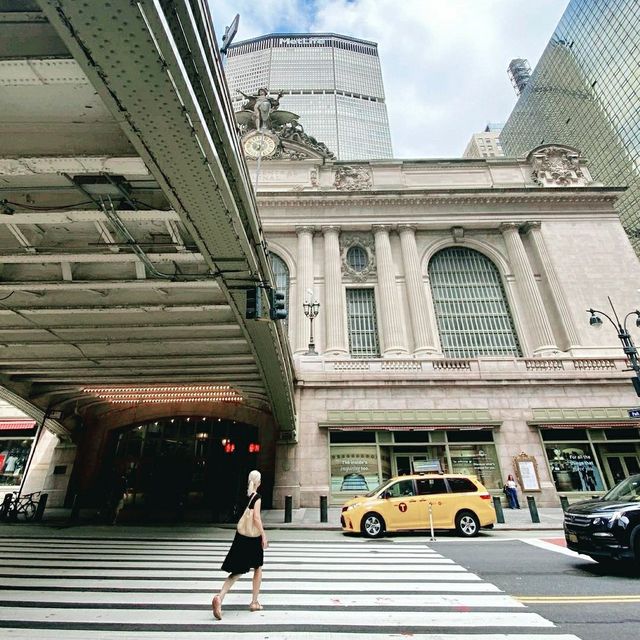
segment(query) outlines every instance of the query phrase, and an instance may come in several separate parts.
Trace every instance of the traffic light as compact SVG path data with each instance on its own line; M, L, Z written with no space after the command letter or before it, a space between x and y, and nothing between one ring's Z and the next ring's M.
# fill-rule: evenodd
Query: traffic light
M262 299L261 292L259 287L253 287L246 290L246 311L245 315L246 319L260 319L262 316Z
M268 295L270 306L270 318L274 321L287 319L287 311L285 308L285 294L273 289L268 289Z

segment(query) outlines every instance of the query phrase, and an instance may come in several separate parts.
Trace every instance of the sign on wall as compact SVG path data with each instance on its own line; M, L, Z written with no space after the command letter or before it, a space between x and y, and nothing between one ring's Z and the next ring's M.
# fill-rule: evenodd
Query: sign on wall
M514 458L514 463L520 486L523 492L532 492L541 491L536 459L523 452Z

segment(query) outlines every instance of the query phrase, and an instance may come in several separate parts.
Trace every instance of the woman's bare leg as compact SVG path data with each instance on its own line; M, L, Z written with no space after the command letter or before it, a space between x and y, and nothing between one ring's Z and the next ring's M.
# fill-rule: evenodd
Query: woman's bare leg
M220 596L221 603L228 592L239 578L240 578L242 574L231 574L225 581L218 595Z
M262 577L262 567L258 567L254 569L252 584L252 604L257 604L258 600Z

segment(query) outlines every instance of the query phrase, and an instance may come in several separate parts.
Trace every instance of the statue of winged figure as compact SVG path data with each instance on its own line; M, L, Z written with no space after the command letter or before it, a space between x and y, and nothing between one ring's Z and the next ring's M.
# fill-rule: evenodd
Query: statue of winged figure
M248 100L243 105L243 109L236 113L236 118L239 124L244 126L247 130L254 129L259 131L271 128L278 128L290 122L297 120L299 116L289 111L279 110L279 99L284 93L281 91L277 93L275 98L270 96L268 88L260 87L255 95L248 95L241 91L237 91Z

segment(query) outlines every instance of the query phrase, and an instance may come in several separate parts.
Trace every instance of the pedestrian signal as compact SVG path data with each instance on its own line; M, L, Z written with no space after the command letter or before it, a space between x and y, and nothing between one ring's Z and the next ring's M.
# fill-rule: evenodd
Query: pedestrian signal
M245 315L246 319L259 319L262 315L262 299L260 289L259 287L253 287L246 290L246 311Z
M268 294L270 306L270 317L273 321L286 319L288 314L285 305L285 294L274 289L269 289Z

